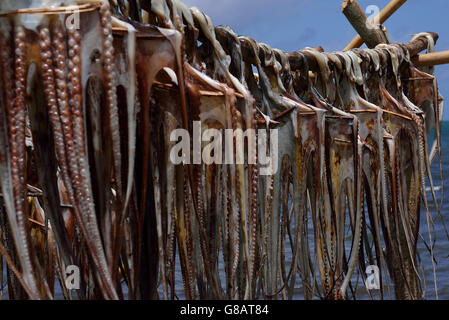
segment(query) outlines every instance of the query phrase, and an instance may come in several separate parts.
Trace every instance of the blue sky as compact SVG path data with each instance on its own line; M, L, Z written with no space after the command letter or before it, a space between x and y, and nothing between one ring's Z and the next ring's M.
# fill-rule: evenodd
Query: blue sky
M327 51L342 50L352 39L357 34L339 9L344 0L182 0L189 6L197 6L212 18L215 25L227 24L239 35L247 35L260 42L265 42L272 47L288 51L298 50L307 46L314 47L320 45ZM433 31L439 34L440 38L436 46L437 51L449 50L449 0L408 0L385 24L391 41L404 43L409 41L414 33ZM449 65L435 67L442 95L449 101ZM390 1L386 0L358 0L359 4L364 9L371 5L376 5L381 9ZM449 120L449 106L447 102L443 119Z

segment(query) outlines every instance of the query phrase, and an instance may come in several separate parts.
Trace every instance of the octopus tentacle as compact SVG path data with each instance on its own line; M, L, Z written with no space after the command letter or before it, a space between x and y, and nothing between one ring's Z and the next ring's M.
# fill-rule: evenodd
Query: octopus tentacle
M123 203L122 195L123 191L121 165L120 131L118 106L117 102L116 81L116 74L114 70L114 54L111 15L108 1L103 1L100 8L100 21L103 29L102 38L103 55L102 56L104 69L106 100L106 107L109 114L110 128L112 137L113 155L115 178L117 185L117 193L120 204L119 211Z
M30 288L32 294L32 298L38 299L39 297L36 280L34 273L33 261L29 236L26 228L25 195L25 161L26 157L25 142L25 125L26 107L25 103L26 85L26 36L24 27L17 24L14 28L15 58L15 99L9 106L7 110L11 155L11 175L13 187L14 201L17 222L18 234L15 234L19 242L17 244L21 251L22 262L22 266L25 273L24 278Z
M76 188L76 193L81 204L81 209L85 215L85 220L86 230L91 241L87 242L92 252L94 261L97 265L101 281L107 292L107 297L117 300L117 295L114 288L113 283L107 264L96 219L92 193L92 189L90 180L85 141L84 114L82 102L81 81L81 58L80 45L81 37L78 30L69 28L67 31L68 35L68 65L69 69L68 78L70 83L69 90L69 104L71 112L74 136L74 150L78 156L78 164L80 180L80 184Z
M42 68L44 91L48 106L48 112L53 130L53 134L55 139L56 151L60 160L59 163L62 171L67 178L66 180L68 184L70 180L68 177L67 168L67 163L64 150L64 138L61 124L59 120L58 107L53 64L53 56L51 48L50 28L47 26L41 28L39 32ZM55 230L55 235L62 247L62 254L66 264L69 265L72 259L72 251L67 239L64 234L61 234L62 230Z

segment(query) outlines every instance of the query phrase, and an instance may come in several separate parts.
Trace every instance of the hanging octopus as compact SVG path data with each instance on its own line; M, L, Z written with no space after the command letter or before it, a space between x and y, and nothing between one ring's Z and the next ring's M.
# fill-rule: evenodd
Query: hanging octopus
M438 215L442 218L429 166L438 154L441 172L441 120L444 104L432 69L416 69L410 59L418 47L432 52L435 42L432 33L416 34L410 44L381 44L373 49L326 52L309 47L289 54L244 36L237 36L229 26L214 26L209 16L176 0L129 1L123 0L39 1L3 1L0 8L0 66L3 76L0 81L0 254L6 265L9 298L52 299L61 294L66 299L294 299L301 285L303 299L357 299L359 282L368 280L364 272L369 264L379 266L379 298L384 299L391 280L397 299L424 299L423 272L418 253L421 202L424 206L435 287L437 293L433 243L435 237L426 192L426 177ZM66 268L78 265L80 280L75 292L67 284ZM428 136L434 129L435 137L429 146ZM67 286L56 289L56 279Z

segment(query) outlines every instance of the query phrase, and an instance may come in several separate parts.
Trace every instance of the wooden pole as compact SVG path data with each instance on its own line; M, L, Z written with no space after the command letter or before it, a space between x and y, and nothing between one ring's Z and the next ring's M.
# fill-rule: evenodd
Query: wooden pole
M413 64L416 66L432 66L445 64L449 64L449 51L444 51L440 52L437 52L415 56L412 60Z
M319 71L319 67L315 58L311 53L307 52L302 52L302 56L298 51L287 53L291 69L296 70L301 69L304 63L304 58L306 59L308 64L311 71ZM420 52L426 49L428 45L428 39L424 36L422 36L404 45L409 52L411 57L416 56ZM245 42L240 41L242 53L245 58L245 61L250 63L255 64L255 59L254 54L250 46ZM435 43L436 43L439 38L438 34L433 32L429 32L431 35ZM259 58L264 59L263 55L259 51Z
M360 6L356 0L345 0L342 5L341 9L343 13L351 24L361 37L369 48L374 48L377 44L384 43L388 43L388 40L383 32L378 25L375 25L369 22L363 10Z
M382 11L372 20L375 21L379 21L380 24L382 24L406 2L408 0L392 0L386 7L382 9ZM344 51L352 49L361 47L364 42L361 36L357 35L346 47Z
M428 41L426 37L422 36L410 42L405 45L409 51L410 57L413 57L422 51L426 49L428 45ZM440 36L436 33L432 32L428 32L433 38L435 45L438 40Z
M411 57L416 56L420 52L426 49L428 44L428 41L426 37L422 36L404 45L409 52ZM300 69L303 64L303 56L296 52L288 53L289 61L292 70ZM318 71L319 69L317 62L313 55L307 52L302 52L307 60L310 70L314 71ZM436 43L439 38L438 34L433 32L429 32L433 38L435 43ZM241 50L248 50L243 45Z

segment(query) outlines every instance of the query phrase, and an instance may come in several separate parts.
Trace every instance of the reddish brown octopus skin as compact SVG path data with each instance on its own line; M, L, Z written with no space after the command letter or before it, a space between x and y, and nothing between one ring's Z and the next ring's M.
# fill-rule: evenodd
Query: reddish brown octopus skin
M27 48L25 38L26 38L25 29L20 26L14 26L15 59L15 99L8 110L9 128L10 132L11 166L13 189L15 200L15 210L19 234L15 236L19 237L22 246L23 266L26 276L26 280L32 291L34 299L39 299L34 271L32 264L32 256L30 250L30 239L26 230L25 194L26 190L25 185L26 185L24 176L26 156L25 143L25 125L26 107L25 103L26 87L26 50Z
M393 62L399 51L391 47L381 48L387 55L380 64L388 67L383 78L368 79L362 84L354 73L358 66L357 53L372 68L376 58L363 50L333 54L316 54L309 48L297 55L319 67L313 80L308 79L309 70L300 70L301 78L290 66L291 56L245 37L238 38L229 27L214 27L210 19L197 9L190 10L177 2L160 0L143 6L149 16L122 1L118 7L111 1L114 14L136 29L136 104L122 113L123 100L116 90L122 60L115 58L125 52L114 49L110 8L105 0L81 14L81 29L66 29L61 19L44 19L34 32L15 20L14 31L2 36L0 40L7 44L0 60L5 76L1 82L1 113L8 122L0 123L0 176L9 218L14 230L16 246L23 249L18 277L28 295L34 298L44 297L42 288L50 298L55 277L50 276L43 285L41 271L30 263L35 255L42 268L42 246L40 225L46 222L39 198L26 198L27 184L37 184L31 144L40 143L44 133L26 130L27 120L36 131L36 114L26 112L27 85L35 74L27 75L29 61L39 61L38 70L47 104L46 110L54 140L62 214L74 213L76 220L67 219L66 228L82 273L84 292L79 297L116 299L124 297L123 286L128 285L129 298L153 298L174 299L177 293L175 266L178 252L185 297L205 299L289 299L294 298L297 272L301 278L305 298L348 299L354 292L348 290L354 271L362 275L367 263L378 263L393 281L397 299L418 299L422 297L416 263L420 196L425 193L424 178L429 166L425 135L428 127L416 103L437 98L435 86L412 82L413 89L399 87ZM202 129L265 129L279 132L279 170L271 176L261 176L258 164L171 164L168 155L174 143L169 136L171 131L182 128L192 135L192 121L201 121ZM48 249L58 268L45 268L49 273L62 272L64 266L51 230L48 234ZM135 184L124 184L126 169L134 166ZM84 82L92 75L98 76L99 92ZM125 35L123 43L129 43L131 28L117 28L113 31ZM102 153L90 139L108 140ZM215 113L222 121L206 118L212 106L216 107ZM136 141L129 140L130 128L138 128ZM285 252L289 240L293 261L287 261ZM88 32L94 32L101 41L94 45ZM28 34L40 43L23 44ZM91 44L99 51L93 56L86 55ZM32 229L27 229L28 211L32 211ZM105 171L98 170L98 161L108 162ZM133 152L133 142L136 146L135 162L125 151ZM221 282L220 264L223 260L225 284ZM257 160L264 157L255 150L249 150ZM129 112L136 107L136 120ZM94 24L97 30L86 32ZM364 97L377 105L369 105Z

